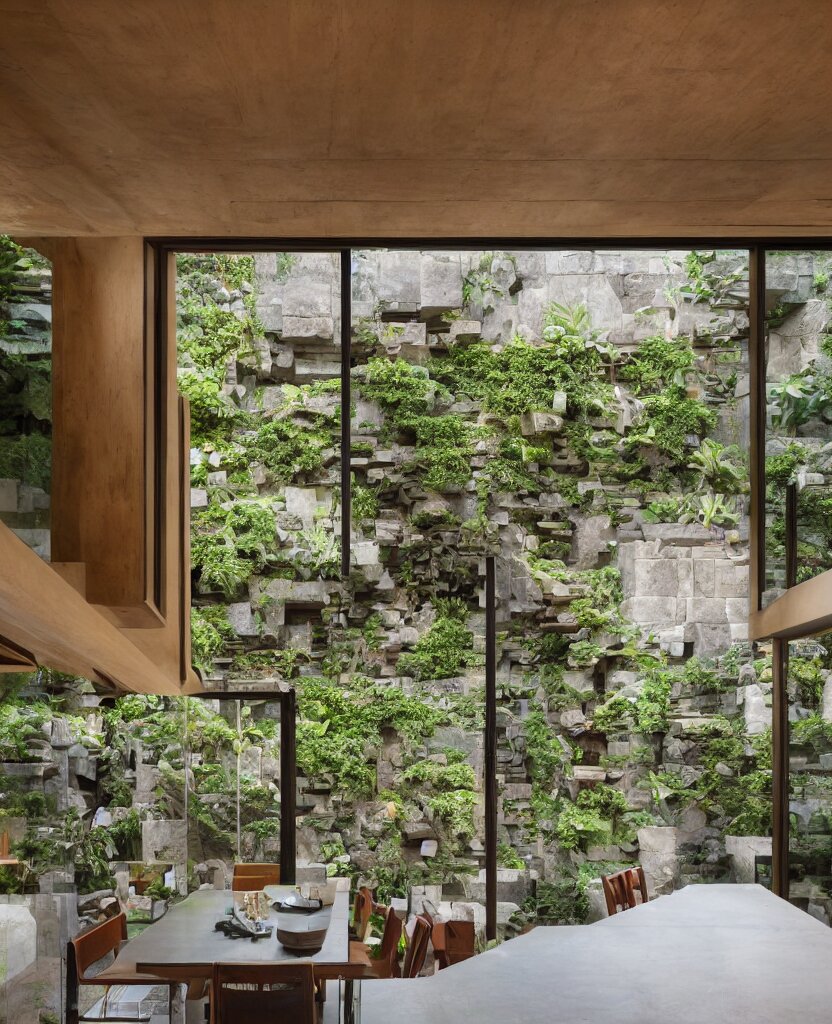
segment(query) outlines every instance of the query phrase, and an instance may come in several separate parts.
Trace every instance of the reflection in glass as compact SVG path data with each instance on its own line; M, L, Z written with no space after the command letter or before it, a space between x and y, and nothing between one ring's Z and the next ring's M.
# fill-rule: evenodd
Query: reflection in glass
M789 645L787 685L790 724L789 775L789 900L826 924L832 924L832 684L832 633L817 638L795 641Z
M765 474L766 478L764 607L790 587L832 568L832 340L829 333L831 253L816 251L766 253L766 347L765 351L766 413Z

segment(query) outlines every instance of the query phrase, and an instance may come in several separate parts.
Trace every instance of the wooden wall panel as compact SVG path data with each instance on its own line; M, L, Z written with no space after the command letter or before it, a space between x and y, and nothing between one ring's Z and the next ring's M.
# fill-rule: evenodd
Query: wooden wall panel
M124 628L125 635L169 674L178 676L183 685L192 692L202 687L191 666L190 629L190 556L189 421L188 404L177 394L176 383L177 356L175 338L176 319L175 300L175 256L163 250L149 249L147 275L157 293L155 308L158 315L153 324L154 345L159 356L154 369L157 427L154 468L156 473L155 502L152 511L160 543L156 558L158 586L158 605L164 615L160 628Z
M102 607L119 625L145 628L161 625L163 611L156 606L155 526L151 513L155 502L153 466L153 405L148 390L149 365L146 332L145 253L141 239L67 239L50 247L53 264L53 404L52 556L55 563L83 564L86 600Z

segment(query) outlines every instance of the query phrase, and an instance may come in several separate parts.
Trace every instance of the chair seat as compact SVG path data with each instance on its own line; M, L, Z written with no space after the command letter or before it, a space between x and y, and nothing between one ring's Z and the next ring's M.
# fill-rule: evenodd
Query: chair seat
M366 977L378 979L388 979L393 977L392 966L386 958L376 958L371 955L369 946L363 943L352 940L349 944L349 963L354 966L360 966L363 970Z
M376 961L370 955L369 948L365 943L354 940L349 941L349 962L352 964L362 964L371 967Z
M169 987L175 983L154 975L135 972L131 973L123 967L114 963L93 976L86 979L84 983L114 985L146 985L164 987Z

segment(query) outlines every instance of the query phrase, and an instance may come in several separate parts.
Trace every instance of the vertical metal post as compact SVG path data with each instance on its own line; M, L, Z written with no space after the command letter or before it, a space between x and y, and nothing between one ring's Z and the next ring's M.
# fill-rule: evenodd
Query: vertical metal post
M490 941L497 938L497 785L496 660L496 610L495 559L493 555L485 559L486 579L485 586L486 618L485 685L484 786L485 803L486 939Z
M791 482L786 486L785 503L785 563L786 587L791 588L797 584L797 483Z
M340 253L340 300L341 400L340 406L341 416L341 574L344 579L348 578L350 570L351 542L351 460L350 456L351 442L351 323L352 319L351 304L351 249L343 249Z
M296 745L296 695L293 689L281 695L280 739L280 790L281 800L280 851L281 881L285 884L294 884L296 872L296 810L297 788Z
M749 396L750 444L750 555L749 578L749 610L752 615L760 610L762 593L765 588L765 438L766 412L765 371L765 250L758 245L749 249Z
M242 733L241 716L241 702L238 698L235 703L235 714L238 748L236 756L236 846L237 860L241 860L241 782L240 778L241 766Z
M788 640L775 638L773 643L772 731L772 889L779 897L788 898L789 888L789 731L787 689L788 667Z
M190 787L189 778L192 764L191 749L191 739L189 721L189 714L190 708L189 697L177 698L177 701L184 701L183 728L182 744L183 748L184 780L184 809L186 840L186 851L190 850L190 823L191 819L190 808Z

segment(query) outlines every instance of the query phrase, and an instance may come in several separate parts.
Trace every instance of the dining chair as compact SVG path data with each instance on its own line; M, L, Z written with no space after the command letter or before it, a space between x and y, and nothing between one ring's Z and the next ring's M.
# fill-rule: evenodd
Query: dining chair
M373 894L371 888L362 885L356 892L353 906L352 921L352 931L356 939L361 942L365 941L373 906Z
M415 918L412 932L409 936L401 976L405 978L416 978L424 967L432 928L431 924L426 917L420 915Z
M109 955L115 956L127 938L126 915L121 912L69 941L67 949L66 999L68 1024L84 1021L150 1021L151 1012L141 1013L139 1008L154 988L168 987L168 1013L170 1017L173 994L178 982L164 981L155 976L129 972L112 964L95 973L90 973L90 969ZM82 986L105 987L104 995L84 1012L79 1012L79 993Z
M280 865L269 863L235 863L232 878L232 891L260 891L268 885L280 885Z
M606 876L602 876L602 883L608 915L610 916L647 902L649 898L644 872L640 864ZM637 891L641 900L636 899Z
M365 976L373 978L392 978L400 976L398 960L398 946L402 932L403 923L394 910L374 903L372 911L385 915L385 921L378 956L373 956L369 944L357 941L349 941L349 964L363 966Z
M440 970L473 957L476 952L476 939L474 922L458 920L432 922L431 939L437 963Z
M211 996L211 1024L239 1024L271 1020L291 1020L292 1024L316 1024L316 1006L314 994L313 964L288 962L249 964L214 963Z

